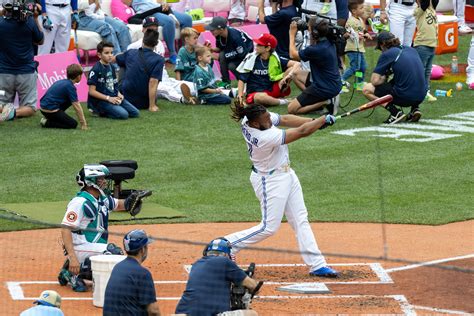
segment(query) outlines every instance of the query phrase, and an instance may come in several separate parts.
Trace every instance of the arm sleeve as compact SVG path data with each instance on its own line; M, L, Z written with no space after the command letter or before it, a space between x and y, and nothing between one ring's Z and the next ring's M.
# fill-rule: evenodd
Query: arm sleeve
M274 126L272 126L265 135L265 136L259 139L259 147L267 146L274 147L282 145L285 143L285 131Z
M378 74L381 75L385 75L392 65L393 63L394 58L390 58L390 56L392 52L391 51L387 51L387 52L381 54L381 55L373 71L373 72Z
M242 283L242 282L247 276L245 272L240 268L232 261L229 259L228 261L227 259L226 270L226 275L227 279L233 283L238 284Z
M279 60L276 56L272 55L271 54L269 61L269 76L271 81L274 82L279 81L283 78L284 74Z
M159 59L154 65L152 69L150 77L155 79L162 80L163 67L164 63L162 59Z
M71 0L71 7L73 11L77 11L78 9L78 0Z
M279 10L273 14L269 15L266 15L264 19L266 25L267 24L269 28L270 27L275 26L283 22L283 17Z
M88 77L87 84L89 85L93 85L97 86L98 79L98 70L96 66L93 66L93 67L90 72Z
M69 89L68 94L69 99L71 103L78 102L77 90L73 84Z
M309 46L304 49L298 51L300 59L300 60L305 62L310 60L311 54L311 46Z
M80 227L80 224L84 216L84 212L83 209L85 206L85 204L83 200L78 198L74 198L74 199L70 201L67 207L65 215L62 221L62 225L64 225L72 227Z
M182 50L181 48L178 52L177 58L176 62L175 71L184 71L184 65L185 59L183 55L184 55Z
M281 117L280 114L272 112L270 112L270 116L272 124L275 126L279 126L281 121Z
M156 293L154 284L153 279L150 272L146 270L138 281L137 288L141 290L138 291L138 301L140 305L145 306L150 304L156 302Z

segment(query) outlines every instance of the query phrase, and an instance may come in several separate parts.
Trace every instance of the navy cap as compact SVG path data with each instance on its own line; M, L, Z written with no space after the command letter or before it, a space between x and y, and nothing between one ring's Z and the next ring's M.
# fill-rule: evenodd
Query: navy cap
M382 50L381 49L381 44L385 42L395 38L395 35L389 32L385 31L381 32L380 32L377 37L377 42L376 49Z
M210 24L205 26L205 29L210 31L218 29L223 29L227 28L227 19L223 17L219 16L217 16L213 18Z

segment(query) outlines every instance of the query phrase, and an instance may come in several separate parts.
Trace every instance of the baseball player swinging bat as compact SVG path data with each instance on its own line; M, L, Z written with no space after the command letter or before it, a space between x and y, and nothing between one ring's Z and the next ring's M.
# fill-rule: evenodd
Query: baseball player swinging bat
M361 106L348 112L344 113L340 115L336 116L336 120L359 112L364 111L368 109L375 108L376 106L383 105L383 104L391 102L393 99L392 95L389 94L364 104Z

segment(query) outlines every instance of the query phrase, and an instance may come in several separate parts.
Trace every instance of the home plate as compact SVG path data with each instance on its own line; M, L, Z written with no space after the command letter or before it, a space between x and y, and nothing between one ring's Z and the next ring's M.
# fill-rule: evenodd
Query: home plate
M312 283L301 283L284 286L277 288L277 290L281 291L285 291L294 293L311 294L327 294L331 293L331 292L324 283L319 283L316 282Z

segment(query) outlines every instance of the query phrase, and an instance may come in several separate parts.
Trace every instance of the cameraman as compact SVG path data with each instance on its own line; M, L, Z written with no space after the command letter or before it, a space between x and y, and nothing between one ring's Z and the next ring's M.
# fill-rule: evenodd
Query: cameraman
M258 282L251 278L230 259L231 247L230 242L224 238L218 238L211 241L206 247L203 253L203 257L193 264L185 290L176 308L176 314L197 315L221 315L232 316L230 315L253 316L258 314L254 311L250 310L238 310L232 311L231 306L231 284L240 284L249 290L253 290L257 287Z
M274 37L278 39L278 43L275 50L279 56L289 59L289 37L288 30L293 18L299 16L298 8L300 0L271 0L272 10L273 8L273 14L265 16L264 4L265 0L259 0L258 5L259 10L258 11L260 24L261 23L267 24L269 31Z
M0 94L0 122L13 119L15 117L28 117L34 115L36 110L37 96L37 90L36 81L37 77L36 68L36 63L34 60L34 45L39 45L43 43L44 36L39 26L38 19L38 9L33 12L26 10L25 4L19 4L20 8L16 7L18 3L13 4L9 0L3 4L3 16L0 16L0 34L2 34L2 39L0 42L0 87L5 93ZM18 93L20 106L16 112L12 104L14 100L16 93Z
M319 109L325 105L330 115L334 115L337 111L334 103L331 99L337 97L342 87L340 74L338 68L338 60L336 52L336 48L332 41L328 39L330 26L326 19L322 19L316 16L311 16L308 22L307 26L310 37L310 46L298 51L295 44L295 37L298 30L298 23L302 29L306 27L306 23L301 20L297 22L293 21L290 26L289 36L290 40L289 52L291 59L299 61L309 61L311 72L306 74L306 78L298 76L300 81L304 82L306 87L301 94L288 105L288 113L293 114L304 114ZM331 100L328 105L327 100Z
M389 111L390 115L384 123L389 124L394 124L404 120L406 116L403 111L395 106L406 107L410 107L411 111L408 115L407 120L411 122L417 122L421 116L419 106L425 98L427 91L427 87L425 84L425 71L422 63L415 49L411 47L401 45L400 39L390 32L382 32L378 34L376 49L382 50L382 52L372 74L370 83L364 84L363 93L367 99L372 100L390 94L393 96L393 101L386 105L385 109ZM387 82L387 76L393 73L393 79Z

